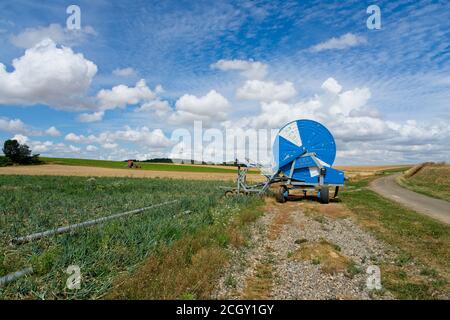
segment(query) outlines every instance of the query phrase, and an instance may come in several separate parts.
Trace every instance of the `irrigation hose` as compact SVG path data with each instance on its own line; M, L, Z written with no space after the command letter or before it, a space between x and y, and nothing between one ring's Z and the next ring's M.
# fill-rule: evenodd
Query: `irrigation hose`
M33 272L33 268L32 267L28 267L21 270L8 274L7 275L0 278L0 286L2 286L19 278L27 274L29 274Z
M172 204L177 202L180 200L172 200L142 208L120 213L115 214L108 216L70 225L44 231L20 237L14 238L11 240L11 244L15 245L34 241L42 238L64 233L77 229L85 227L102 223L110 220L119 218L125 216L135 214L151 209Z
M6 275L2 277L0 277L0 287L16 280L21 277L34 272L34 271L32 267L28 267L23 269ZM140 212L158 206L160 206L177 202L180 200L175 200L167 202L147 207L126 212L122 213L121 217L125 214L131 214ZM188 210L181 212L174 215L174 217L181 215L188 215L192 213L192 211ZM25 237L28 237L38 234L38 233L37 233L27 236ZM110 216L106 218L110 218L112 216ZM117 214L114 216L117 217ZM184 230L185 228L186 227L182 228ZM44 234L42 233L44 232L40 233L39 234ZM20 239L22 238L18 238L16 239Z

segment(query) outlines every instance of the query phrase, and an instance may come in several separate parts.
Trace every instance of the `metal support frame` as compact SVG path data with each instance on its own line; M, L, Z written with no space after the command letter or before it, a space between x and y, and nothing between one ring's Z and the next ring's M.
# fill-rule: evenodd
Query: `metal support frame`
M292 163L289 176L288 183L289 184L291 184L292 177L295 169L296 159L294 159L294 161Z
M322 170L325 168L314 153L306 152L296 159L294 159L291 165L291 169L288 177L280 177L281 170L279 169L271 175L264 175L267 179L265 182L252 185L247 184L246 178L249 168L261 168L261 164L253 164L249 162L242 164L238 164L236 187L235 188L221 187L227 190L226 192L230 192L240 194L250 194L252 193L262 195L266 193L271 185L276 183L280 183L288 189L302 189L306 192L306 189L315 189L325 187L336 187L335 196L336 198L339 187L343 184L325 184L324 179L326 171ZM318 183L307 183L304 181L294 180L292 179L297 159L303 157L307 157L307 156L311 157L319 170Z

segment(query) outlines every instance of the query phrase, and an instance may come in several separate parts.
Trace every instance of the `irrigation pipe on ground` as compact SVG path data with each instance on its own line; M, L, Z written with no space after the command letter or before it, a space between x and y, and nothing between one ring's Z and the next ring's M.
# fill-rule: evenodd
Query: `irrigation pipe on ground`
M129 211L95 219L58 228L32 234L12 239L11 242L13 244L21 244L29 242L54 235L60 234L74 230L80 228L98 224L107 221L125 216L134 214L142 212L151 209L159 207L164 206L178 202L180 200L172 200L142 208Z
M23 269L6 275L7 276L0 277L0 286L2 286L19 278L27 274L29 274L33 272L33 269L30 267L28 267Z

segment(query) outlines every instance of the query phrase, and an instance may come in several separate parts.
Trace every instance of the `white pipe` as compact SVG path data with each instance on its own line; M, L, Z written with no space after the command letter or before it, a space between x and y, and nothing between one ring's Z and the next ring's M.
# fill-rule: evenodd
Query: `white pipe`
M12 239L11 242L13 244L21 244L39 239L46 237L63 233L74 230L79 228L93 225L128 215L133 214L139 213L146 210L171 204L180 201L178 200L173 200L158 204L138 209L116 214L87 221L57 228L20 237Z

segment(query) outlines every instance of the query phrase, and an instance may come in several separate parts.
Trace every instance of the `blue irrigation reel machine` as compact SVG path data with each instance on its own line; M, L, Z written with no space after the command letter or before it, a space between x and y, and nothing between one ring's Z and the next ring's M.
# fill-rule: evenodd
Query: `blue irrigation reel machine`
M274 166L269 170L260 165L247 162L238 165L237 187L226 190L226 195L255 193L261 195L267 193L271 185L278 184L278 189L275 195L278 202L286 202L291 190L302 190L305 197L308 192L317 192L317 198L322 203L328 203L330 198L329 188L334 187L334 197L338 195L339 187L344 186L344 173L331 167L336 157L336 147L334 139L328 129L318 122L310 120L295 120L282 127L276 136L273 147L273 154ZM248 184L246 178L248 170L253 167L259 168L266 178L265 182L252 185Z

